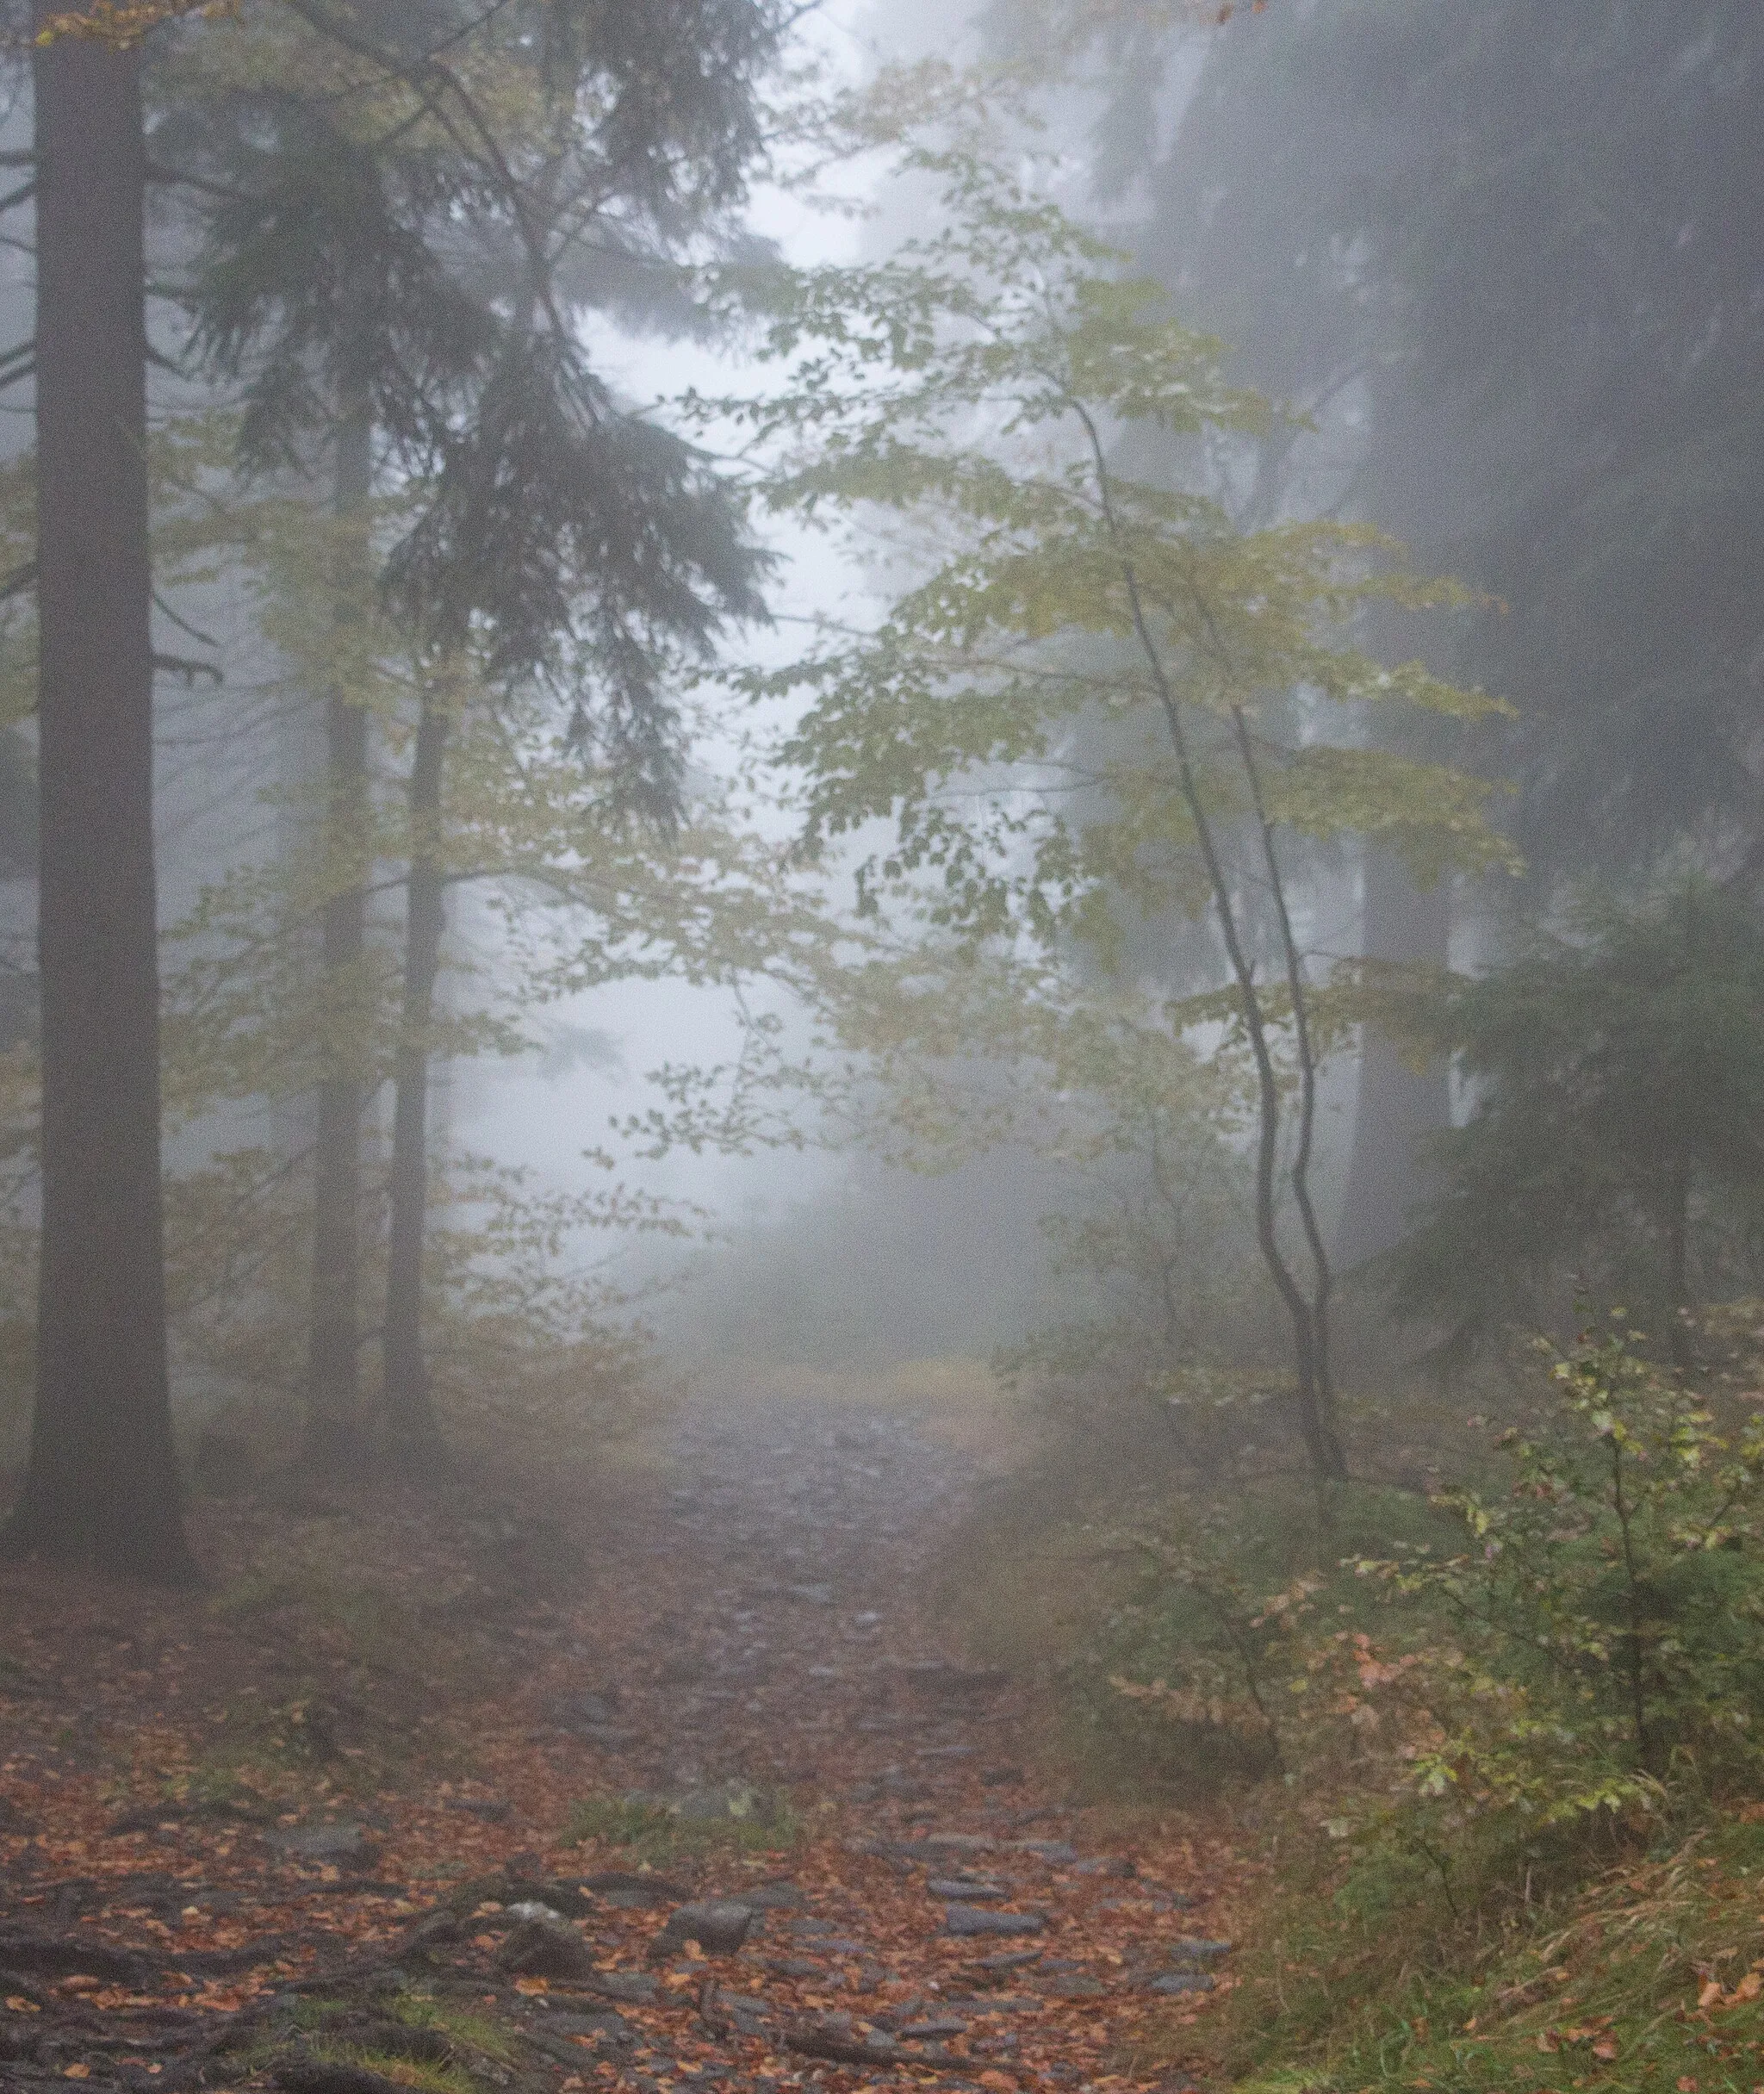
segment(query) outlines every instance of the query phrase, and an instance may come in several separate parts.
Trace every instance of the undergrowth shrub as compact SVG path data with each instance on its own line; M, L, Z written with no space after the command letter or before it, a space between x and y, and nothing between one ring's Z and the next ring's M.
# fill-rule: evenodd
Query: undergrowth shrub
M1129 1724L1162 1726L1173 1757L1200 1779L1282 1775L1291 1815L1338 1850L1339 1893L1394 1910L1427 1889L1456 1914L1515 1878L1606 1862L1647 1826L1724 1793L1753 1790L1764 1769L1764 1569L1758 1545L1764 1505L1764 1423L1755 1415L1727 1432L1684 1376L1662 1370L1619 1318L1550 1358L1539 1423L1498 1443L1506 1488L1442 1490L1426 1505L1394 1494L1343 1501L1332 1563L1292 1570L1307 1542L1295 1507L1283 1501L1184 1507L1171 1531L1132 1530L1115 1540L1143 1565L1142 1588L1105 1629L1099 1649L1120 1661L1107 1677Z

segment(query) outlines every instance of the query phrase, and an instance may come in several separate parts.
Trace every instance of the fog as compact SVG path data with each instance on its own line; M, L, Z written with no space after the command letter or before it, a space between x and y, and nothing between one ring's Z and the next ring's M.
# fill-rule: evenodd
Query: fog
M1751 2085L1764 2044L1764 10L1753 0L0 0L0 2086L339 2094L871 2094L886 2085L997 2094L1657 2094Z
M656 1255L637 1246L622 1259L636 1286L662 1277L670 1292L647 1308L692 1367L803 1360L859 1367L947 1353L981 1357L1022 1337L1034 1320L1045 1246L1014 1184L1011 1163L933 1179L881 1166L836 1140L737 1154L640 1153L618 1135L618 1122L646 1108L648 1073L666 1062L720 1065L740 1053L741 1030L724 995L674 983L605 986L547 1010L562 1046L553 1056L450 1072L445 1109L457 1139L563 1186L587 1190L603 1182L580 1152L611 1148L623 1171L663 1196L706 1211L705 1248ZM829 181L842 206L762 188L748 214L752 232L799 268L880 258L912 225L911 194L879 152L838 167ZM781 565L770 596L773 630L751 629L736 644L742 659L765 664L790 659L803 628L823 618L865 624L883 608L873 575L848 545L782 521L767 537ZM884 68L979 55L978 25L933 7L845 1L811 16L806 41L833 81L859 85ZM760 367L733 351L595 332L598 365L627 398L666 403L691 389L736 395L761 383ZM728 776L734 744L713 728L693 751L707 782ZM785 1051L810 1052L810 1024L786 996L769 999L787 1028ZM789 816L761 814L761 831L789 842ZM835 907L848 900L848 878L835 868L828 889ZM598 1043L593 1055L573 1059L569 1041L583 1035ZM774 707L761 724L775 734L782 721Z
M1349 1418L1494 1376L1591 1305L1635 1306L1681 1370L1759 1279L1747 1034L1758 842L1755 441L1755 37L1730 9L1573 29L1516 0L1481 40L1419 7L1382 24L1357 0L1231 9L824 5L796 16L708 0L703 51L554 47L556 26L448 31L550 113L505 141L446 52L352 51L363 77L318 94L330 28L288 30L206 28L173 6L139 51L152 176L145 212L146 340L112 359L144 432L102 500L86 403L22 345L2 456L9 540L6 904L12 1268L6 1430L24 1458L41 1271L83 1270L130 1214L134 1296L162 1264L177 1427L426 1435L491 1372L600 1393L643 1379L955 1360L1076 1432L1104 1414L1186 1462L1196 1398L1335 1483L1353 1470ZM140 341L71 202L65 312L33 274L60 196L25 187L3 295L16 331ZM126 593L78 593L102 526L134 563L134 684L88 660ZM103 1185L106 1154L134 1156L135 1192L69 1197L78 1252L57 1265L57 1140ZM367 114L416 64L469 114L408 135ZM99 831L154 871L106 886L78 854ZM153 682L152 776L83 757L141 746L140 677ZM65 494L70 613L37 541ZM16 152L46 123L18 72L3 140ZM105 1320L68 1310L70 1359ZM42 475L58 426L77 465Z

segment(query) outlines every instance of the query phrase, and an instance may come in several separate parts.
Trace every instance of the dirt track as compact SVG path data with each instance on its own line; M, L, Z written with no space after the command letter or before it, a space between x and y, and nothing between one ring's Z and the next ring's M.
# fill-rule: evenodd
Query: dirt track
M668 1469L631 1475L585 1508L586 1540L514 1498L215 1507L199 1524L215 1593L146 1599L9 1573L3 1639L0 2076L34 2085L65 2076L131 2087L281 2083L297 2094L383 2094L391 2085L556 2086L901 2083L1003 2087L1158 2082L1145 2058L1180 2054L1179 2024L1206 2008L1230 1857L1200 1836L1111 1852L1023 1764L1023 1689L944 1651L922 1605L927 1570L966 1504L975 1467L899 1413L779 1402L683 1414ZM693 1916L707 1900L741 1908L740 1921Z

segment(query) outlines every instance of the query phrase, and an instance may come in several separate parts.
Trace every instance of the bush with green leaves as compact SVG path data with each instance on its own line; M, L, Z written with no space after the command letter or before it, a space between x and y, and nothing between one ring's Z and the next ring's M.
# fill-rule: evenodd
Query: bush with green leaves
M1179 1648L1161 1648L1162 1676L1116 1678L1121 1697L1182 1728L1266 1733L1265 1764L1283 1767L1315 1827L1337 1839L1425 1856L1448 1887L1454 1855L1499 1857L1610 1835L1688 1796L1751 1787L1764 1772L1764 1418L1725 1432L1683 1376L1662 1369L1621 1315L1549 1357L1548 1404L1535 1427L1501 1437L1507 1488L1447 1490L1432 1501L1453 1538L1417 1536L1394 1552L1353 1554L1256 1602L1245 1568L1267 1557L1266 1538L1199 1519L1179 1541L1147 1547L1189 1629Z
M1354 1566L1446 1631L1472 1696L1505 1696L1518 1712L1510 1737L1488 1748L1458 1743L1450 1730L1414 1762L1417 1794L1462 1794L1537 1811L1575 1807L1586 1786L1691 1775L1702 1785L1764 1773L1764 1572L1758 1552L1764 1507L1764 1420L1754 1414L1736 1434L1725 1434L1683 1377L1661 1370L1621 1312L1550 1360L1555 1406L1535 1434L1514 1429L1502 1438L1512 1479L1504 1499L1464 1489L1447 1494L1471 1546L1440 1562L1419 1555ZM1572 1768L1565 1789L1554 1786L1556 1768Z

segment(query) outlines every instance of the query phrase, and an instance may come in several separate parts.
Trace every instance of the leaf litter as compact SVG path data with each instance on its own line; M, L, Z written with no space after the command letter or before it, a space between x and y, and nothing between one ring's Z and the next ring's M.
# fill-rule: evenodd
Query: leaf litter
M1218 1936L1246 1865L1211 1828L1174 1819L1124 1849L1023 1763L1027 1699L1019 1684L941 1652L922 1599L936 1552L963 1513L973 1464L902 1419L783 1404L685 1414L669 1469L585 1482L567 1496L403 1490L203 1505L196 1526L214 1581L206 1594L137 1594L9 1567L0 1578L0 2084L155 2089L281 2087L295 2094L777 2088L1127 2089L1165 2084L1182 2035L1232 1982Z

